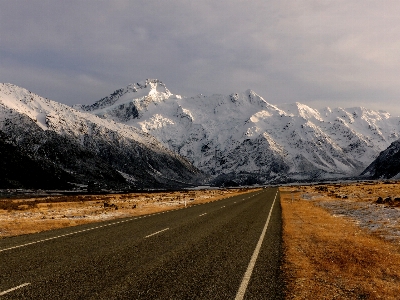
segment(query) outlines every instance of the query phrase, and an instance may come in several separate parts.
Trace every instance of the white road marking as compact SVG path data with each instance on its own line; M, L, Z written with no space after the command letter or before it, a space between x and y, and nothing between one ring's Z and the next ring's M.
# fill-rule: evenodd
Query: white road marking
M0 292L0 296L2 296L8 293L23 287L30 285L32 283L25 283L23 284L22 284L18 286L2 292Z
M158 234L167 230L169 230L169 228L164 228L166 229L161 230L147 236L144 237L147 238Z
M278 191L277 191L273 202L266 222L258 242L254 251L247 269L245 273L238 291L236 295L235 300L241 300L243 299L254 268L257 259L260 251L261 247L270 219L274 205L277 195Z
M204 213L198 216L203 216L207 214L208 213Z

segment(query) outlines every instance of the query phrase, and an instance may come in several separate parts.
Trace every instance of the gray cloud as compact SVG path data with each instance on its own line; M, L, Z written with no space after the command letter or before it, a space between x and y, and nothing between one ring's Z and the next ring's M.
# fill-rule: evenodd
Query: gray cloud
M398 19L400 3L388 0L376 1L341 0L329 1L310 0L272 1L204 1L69 1L16 0L0 2L0 82L9 82L22 86L51 99L69 104L93 102L130 83L148 78L160 78L172 92L187 95L221 93L225 94L252 89L271 103L302 102L313 107L332 106L362 106L386 110L394 114L400 114L400 109L397 104L400 93L399 75L400 25Z

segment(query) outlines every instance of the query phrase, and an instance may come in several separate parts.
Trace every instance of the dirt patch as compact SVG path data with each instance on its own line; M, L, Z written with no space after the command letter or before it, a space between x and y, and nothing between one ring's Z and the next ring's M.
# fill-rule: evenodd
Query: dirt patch
M154 193L146 194L141 193L123 194L95 195L65 196L55 196L25 199L6 199L0 200L0 238L24 234L32 233L59 228L102 221L112 219L136 216L174 209L186 206L218 200L227 197L255 191L255 189L229 189L225 190L204 190L173 192Z
M357 207L362 207L366 203L376 210L380 210L381 206L375 203L378 197L394 196L400 189L396 182L391 186L384 184L359 183L346 185L324 185L281 188L281 200L283 212L284 230L284 245L285 249L283 270L286 275L288 299L398 299L400 292L400 249L398 243L386 239L382 234L365 227L360 226L361 222L348 214L336 214L331 205L325 205L329 202L335 203L336 207L342 207L342 211L355 211ZM390 208L387 210L398 210Z

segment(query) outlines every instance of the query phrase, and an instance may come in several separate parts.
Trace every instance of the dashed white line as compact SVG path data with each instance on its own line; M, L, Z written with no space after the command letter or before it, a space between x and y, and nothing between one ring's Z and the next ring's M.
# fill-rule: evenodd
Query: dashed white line
M158 231L147 236L144 237L147 238L158 234L167 230L169 230L169 228L165 228L165 229Z
M270 219L274 205L277 195L278 191L277 191L266 221L265 225L262 232L257 244L250 261L247 269L245 273L238 291L236 295L235 300L241 300L243 299L254 268L257 259L260 251L261 247Z
M203 216L207 214L208 213L204 213L198 216Z
M26 283L22 284L18 286L2 292L0 292L0 296L2 296L8 293L21 288L27 286L31 284L32 283Z

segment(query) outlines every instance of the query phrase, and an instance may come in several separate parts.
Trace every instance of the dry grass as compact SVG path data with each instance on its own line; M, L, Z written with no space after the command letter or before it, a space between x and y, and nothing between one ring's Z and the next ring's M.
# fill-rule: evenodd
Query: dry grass
M319 187L281 188L281 200L283 212L284 230L285 262L283 268L287 281L287 299L400 299L400 251L399 246L384 240L366 230L363 230L350 219L334 216L328 211L318 206L317 202L306 200L317 195L321 201L325 197L333 197L339 201L349 201L350 197L355 197L356 201L366 201L361 196L369 195L368 201L372 201L377 198L377 193L383 194L382 185L375 186L367 185L356 185L336 186L333 193L333 187L323 188ZM387 193L395 193L393 188L387 188ZM335 195L342 195L347 197L342 199Z
M146 194L120 194L98 195L63 196L54 196L42 198L4 200L0 200L0 238L24 234L34 233L47 230L119 218L149 214L157 212L179 208L185 206L202 203L219 200L228 196L236 195L253 191L248 189L231 189L227 190L208 190L154 193Z
M382 238L393 241L400 244L400 186L399 182L391 181L385 182L363 182L351 184L332 184L309 186L305 186L301 187L301 197L327 209L333 214L346 218L355 222L363 228L369 229L372 233Z
M388 181L386 182L363 182L348 184L331 184L311 186L304 186L300 188L304 194L323 196L326 199L348 199L355 202L374 202L380 197L384 199L389 197L393 199L393 200L400 197L400 182ZM396 206L396 202L394 201L388 205Z

